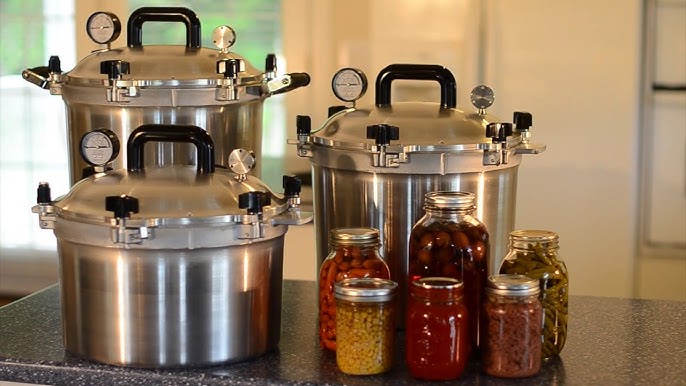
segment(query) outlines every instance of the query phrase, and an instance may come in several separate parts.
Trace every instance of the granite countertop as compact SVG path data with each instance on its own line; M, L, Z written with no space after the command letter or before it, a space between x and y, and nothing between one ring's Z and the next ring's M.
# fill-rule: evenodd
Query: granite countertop
M321 350L318 345L316 315L316 284L311 282L285 280L284 284L282 334L279 350L248 362L197 369L151 370L124 368L93 363L65 353L62 342L59 289L56 285L0 308L0 380L42 384L86 385L97 384L159 385L337 385L387 385L420 384L408 376L403 360L403 347L398 347L395 367L388 374L373 376L348 376L337 370L334 354ZM563 384L586 385L686 385L686 302L572 296L570 300L569 336L561 357L544 364L540 373L533 377L516 380L497 379L480 373L477 362L472 362L458 382L465 384L492 385L506 384L537 385Z

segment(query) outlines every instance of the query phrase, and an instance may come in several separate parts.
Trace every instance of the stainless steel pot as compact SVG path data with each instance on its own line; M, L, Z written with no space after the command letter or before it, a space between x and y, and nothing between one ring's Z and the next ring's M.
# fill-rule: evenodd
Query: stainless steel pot
M422 206L425 193L436 190L474 192L477 198L476 216L486 225L491 237L489 270L493 273L507 250L508 233L514 229L517 173L522 154L535 154L544 150L545 146L530 144L531 114L522 112L515 113L516 125L504 123L484 111L493 101L492 91L485 86L475 88L471 96L477 110L469 111L457 107L455 79L450 71L440 66L395 64L382 69L376 80L376 106L358 108L353 106L335 113L319 128L311 132L308 117L299 117L297 145L299 155L310 159L312 172L317 262L318 268L328 253L328 233L333 228L362 226L378 228L393 281L407 283L408 241L412 226L423 214ZM391 83L397 79L437 81L440 85L441 104L425 102L391 102ZM364 76L354 77L355 70L343 73L348 77L337 95L366 89ZM405 303L407 286L401 286L401 304Z
M65 347L70 353L108 364L141 367L195 366L242 360L260 355L276 348L280 337L282 272L284 236L289 225L298 225L309 221L313 215L299 211L299 185L297 180L285 178L285 195L271 192L263 182L248 174L250 162L231 164L236 173L214 167L212 142L206 131L194 126L145 125L132 132L128 145L128 168L99 173L75 183L68 194L52 201L47 183L38 187L38 204L32 210L39 214L41 228L54 229L60 260L60 283ZM198 167L174 165L159 167L145 167L143 145L153 141L190 141L198 147Z
M257 70L241 56L228 50L235 41L233 30L225 25L214 30L213 39L219 50L201 47L200 22L192 10L178 7L144 7L133 12L128 21L127 47L111 48L110 44L119 34L120 25L115 15L99 11L89 18L87 28L92 39L104 46L83 59L70 72L62 72L58 56L51 57L48 66L28 69L23 72L24 79L50 91L54 95L61 95L66 105L70 174L71 184L92 173L93 169L81 159L79 142L83 135L94 130L106 129L116 135L118 141L125 143L131 131L143 124L199 125L209 132L217 146L217 163L228 167L227 156L236 148L251 149L260 160L262 144L262 110L264 99L272 95L289 91L309 84L309 76L304 73L277 75L276 58L273 54L267 55L264 73ZM142 27L145 22L179 22L185 24L187 33L185 45L142 45ZM147 166L175 164L192 164L196 162L193 147L186 144L162 143L147 148ZM112 159L110 165L95 165L117 169L125 167L123 160ZM260 172L258 164L251 173L259 177ZM111 35L102 35L102 31L111 31Z

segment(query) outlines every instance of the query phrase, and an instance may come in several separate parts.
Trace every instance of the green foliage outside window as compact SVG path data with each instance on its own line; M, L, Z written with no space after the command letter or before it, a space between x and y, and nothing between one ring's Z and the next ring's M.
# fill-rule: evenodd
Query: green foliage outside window
M48 63L44 57L44 32L42 24L37 25L29 20L25 9L42 9L44 0L0 0L0 54L2 58L0 62L0 76L13 75L19 75L30 64Z

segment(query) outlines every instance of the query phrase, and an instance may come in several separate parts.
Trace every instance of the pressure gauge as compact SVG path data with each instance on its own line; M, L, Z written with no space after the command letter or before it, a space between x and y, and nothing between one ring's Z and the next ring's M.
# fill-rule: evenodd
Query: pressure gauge
M121 24L119 19L115 14L107 12L95 12L87 19L87 31L88 35L95 43L102 44L108 44L115 40L119 37L121 30Z
M364 73L360 70L353 68L343 68L334 75L332 82L332 88L334 93L337 98L345 102L352 102L361 98L366 92L368 82Z
M495 97L492 89L485 85L481 85L476 87L471 91L470 96L471 101L474 106L481 111L489 107L493 104Z
M113 161L118 155L120 148L120 143L116 134L110 130L106 129L98 129L89 132L82 136L80 146L81 157L88 163L93 166L104 166Z

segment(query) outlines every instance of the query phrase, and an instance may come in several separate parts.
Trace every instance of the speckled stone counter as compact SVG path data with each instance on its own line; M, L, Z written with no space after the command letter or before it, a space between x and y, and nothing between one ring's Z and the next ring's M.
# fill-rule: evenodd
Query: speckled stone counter
M387 385L420 384L409 377L402 359L402 346L397 351L396 365L391 372L383 375L364 377L348 376L338 371L333 354L320 350L317 339L316 316L316 287L314 282L284 281L282 336L279 350L248 362L199 369L147 370L115 367L94 363L69 355L63 349L58 286L53 286L0 309L0 380L53 385L285 385ZM570 320L568 341L560 358L544 364L541 372L534 377L517 380L496 379L480 373L476 362L471 363L467 371L459 381L463 384L493 385L504 384L539 385L563 384L580 385L686 385L686 303L679 302L573 296L570 300Z

